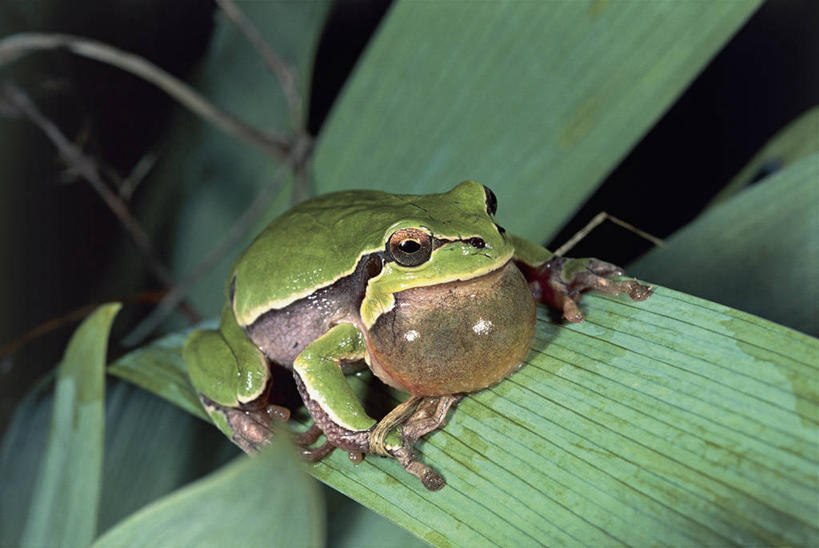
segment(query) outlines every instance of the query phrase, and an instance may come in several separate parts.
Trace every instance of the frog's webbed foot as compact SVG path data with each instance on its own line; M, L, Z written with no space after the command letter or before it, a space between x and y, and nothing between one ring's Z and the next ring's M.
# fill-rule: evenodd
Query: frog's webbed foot
M634 280L617 281L609 278L626 274L619 266L591 258L577 259L555 256L538 268L525 267L524 271L536 300L546 303L561 311L565 319L571 322L581 322L585 317L577 306L583 292L590 290L595 290L614 295L626 294L635 301L643 301L651 295L653 289Z
M417 460L412 450L415 443L422 436L440 427L445 423L447 414L451 407L461 399L463 395L444 395L446 396L413 397L398 406L380 421L373 430L369 442L371 451L379 454L392 456L410 473L418 477L426 488L433 491L442 488L446 482L438 472ZM386 442L386 436L397 427L400 427L401 446L389 446Z
M257 452L270 442L274 434L273 422L286 422L290 416L290 411L285 407L265 402L253 402L236 407L223 406L211 400L204 395L200 395L200 400L207 411L210 415L219 414L223 416L232 434L230 439L246 453L252 454Z

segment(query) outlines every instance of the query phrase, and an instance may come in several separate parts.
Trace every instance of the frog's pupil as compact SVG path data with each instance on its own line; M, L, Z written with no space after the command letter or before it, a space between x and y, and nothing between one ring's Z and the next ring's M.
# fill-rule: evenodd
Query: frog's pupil
M421 247L420 243L414 240L403 240L399 245L400 250L406 253L414 253L418 251Z
M469 240L470 245L471 245L476 248L481 249L485 247L485 242L482 238L476 237L474 237Z

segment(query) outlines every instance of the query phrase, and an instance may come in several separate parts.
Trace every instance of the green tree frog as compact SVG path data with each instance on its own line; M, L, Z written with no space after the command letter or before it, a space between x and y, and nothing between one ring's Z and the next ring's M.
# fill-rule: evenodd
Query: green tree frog
M594 289L643 301L652 290L636 281L617 281L609 278L624 274L619 267L594 259L570 259L554 255L542 247L506 231L495 222L497 198L486 186L467 180L444 194L400 195L374 191L346 191L321 196L298 205L269 224L237 260L227 282L227 297L218 330L197 330L190 335L183 351L190 378L213 422L242 449L251 454L271 439L273 420L287 420L290 411L268 400L271 383L271 362L291 369L299 393L315 423L296 439L306 448L323 433L327 441L321 448L305 450L304 455L317 460L337 447L349 452L354 461L369 453L392 457L433 491L445 484L441 475L415 458L412 449L417 438L443 425L449 408L463 395L494 385L518 369L528 351L534 334L536 301L561 309L568 322L584 319L576 303L583 291ZM345 379L349 364L363 361L382 382L410 394L410 399L380 421L369 416Z

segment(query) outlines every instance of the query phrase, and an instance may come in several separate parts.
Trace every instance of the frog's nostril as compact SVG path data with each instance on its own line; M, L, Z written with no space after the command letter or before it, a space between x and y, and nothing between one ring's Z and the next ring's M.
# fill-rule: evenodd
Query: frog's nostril
M482 238L476 237L474 237L469 240L470 245L471 245L476 248L481 249L485 247L485 242Z

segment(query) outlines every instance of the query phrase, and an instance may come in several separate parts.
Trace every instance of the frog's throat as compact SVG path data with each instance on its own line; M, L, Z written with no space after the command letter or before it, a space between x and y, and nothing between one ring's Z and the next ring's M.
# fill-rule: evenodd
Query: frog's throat
M395 305L395 294L408 289L476 279L501 270L512 260L512 250L495 260L485 261L464 261L464 267L452 270L444 274L439 272L434 276L424 276L408 277L393 263L386 263L380 273L368 281L366 291L359 310L360 318L365 329L370 329L375 323L379 317L393 309Z

